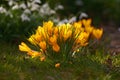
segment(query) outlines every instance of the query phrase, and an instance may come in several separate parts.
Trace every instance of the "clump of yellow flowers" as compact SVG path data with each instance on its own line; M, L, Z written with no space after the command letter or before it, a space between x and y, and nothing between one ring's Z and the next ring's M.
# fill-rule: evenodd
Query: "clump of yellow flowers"
M28 39L29 42L39 50L34 50L29 47L28 46L28 45L23 42L19 45L19 50L22 51L27 52L27 54L33 58L37 57L38 59L39 57L40 61L45 61L50 60L54 62L56 68L60 66L60 63L70 61L68 60L73 59L77 52L78 55L82 46L83 47L84 47L90 44L89 42L92 38L93 39L99 40L101 37L103 33L103 29L102 28L100 29L96 28L91 25L91 19L83 19L83 20L76 22L70 24L70 23L63 24L59 25L54 25L53 21L43 22L43 26L38 26L38 27L35 33L31 35Z

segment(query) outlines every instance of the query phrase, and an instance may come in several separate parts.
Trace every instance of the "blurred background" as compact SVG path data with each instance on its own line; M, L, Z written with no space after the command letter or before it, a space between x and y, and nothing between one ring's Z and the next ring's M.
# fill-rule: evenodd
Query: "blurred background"
M120 80L120 26L120 0L0 0L0 80L54 80ZM47 63L42 62L37 58L32 58L28 56L23 52L18 51L18 45L22 42L26 42L29 46L29 42L27 42L28 37L35 32L35 31L38 26L43 24L43 22L51 20L57 25L65 23L71 23L85 18L86 19L91 17L92 21L92 25L96 27L103 28L104 35L103 36L101 40L93 42L92 47L91 45L81 49L80 53L83 53L83 55L80 54L80 58L79 59L75 59L74 63L66 64L61 64L61 67L57 69L52 64L51 66L51 61L45 62ZM32 45L29 47L34 48Z
M7 42L19 43L22 39L22 41L25 39L35 31L35 29L45 21L51 20L55 22L57 24L67 22L71 22L79 20L83 18L92 18L93 22L93 23L95 26L106 25L115 25L112 27L119 27L120 23L120 15L119 17L120 12L119 7L120 9L120 0L0 0L0 40L3 40Z

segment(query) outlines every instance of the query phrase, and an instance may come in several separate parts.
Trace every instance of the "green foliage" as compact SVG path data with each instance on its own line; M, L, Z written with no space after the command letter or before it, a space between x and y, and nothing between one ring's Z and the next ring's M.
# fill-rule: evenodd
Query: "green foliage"
M7 16L5 14L1 14L0 17L1 18L0 21L0 39L7 41L18 41L22 39L22 41L25 37L26 36L27 37L32 31L36 29L36 27L34 27L40 25L43 19L43 18L39 16L40 17L38 18L35 17L39 17L35 15L37 14L33 14L31 17L31 21L23 21L25 22L21 21L21 20L20 16L17 15L20 15L21 11L22 10L16 10L11 13L13 13L13 17ZM35 23L33 24L30 23Z
M49 64L44 62L40 62L39 59L33 59L29 57L23 53L19 52L17 46L12 44L7 44L3 42L1 42L0 45L3 45L1 46L0 47L0 80L36 80L48 80L52 79L59 80L95 80L119 80L120 72L120 66L114 66L114 64L110 66L107 65L106 62L100 62L101 60L100 61L101 56L103 57L103 59L107 57L105 55L103 52L105 51L101 48L100 50L100 48L96 50L95 49L95 54L94 51L93 51L91 56L82 55L79 57L77 62L75 61L72 63L63 63L59 68L55 68L54 65ZM120 59L119 54L118 56L116 55L113 59L112 57L114 56L108 56L112 58L112 61ZM96 57L100 57L93 60L93 56ZM101 55L97 55L99 54L97 53L101 54Z
M115 55L111 57L113 66L118 67L120 67L120 54L116 55Z

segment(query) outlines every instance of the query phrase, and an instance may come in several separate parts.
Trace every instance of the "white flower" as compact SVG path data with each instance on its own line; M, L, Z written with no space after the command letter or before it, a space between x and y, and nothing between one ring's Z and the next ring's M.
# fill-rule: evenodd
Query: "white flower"
M50 14L55 14L56 12L54 10L50 10Z
M59 18L53 18L55 17L52 18L53 22L58 23L60 21Z
M19 5L17 4L13 6L12 9L13 10L19 9Z
M0 13L7 13L7 10L3 7L1 5L0 9Z
M79 19L86 18L89 16L85 13L83 12L82 12L79 17Z
M49 7L48 3L46 3L41 6L44 8L49 8Z
M41 1L39 0L35 0L32 2L37 3L41 3Z
M21 16L22 21L30 21L30 19L24 12Z
M68 22L71 23L76 21L76 16L72 16L74 17L70 18Z
M27 2L27 6L30 8L32 4L29 2Z
M62 20L57 24L60 25L66 23L68 23L69 20L68 19L64 19Z
M23 13L27 14L31 14L31 11L29 9L25 9Z
M55 10L63 10L65 8L63 6L59 4L59 6L58 4L55 8Z
M48 3L43 4L40 8L39 13L45 15L49 15L57 13L49 7Z
M23 2L22 5L21 3L19 7L25 9L27 8L25 4Z
M9 0L8 5L11 6L15 4L15 2L13 0Z
M31 7L31 11L37 11L39 9L39 5L34 5Z
M32 3L31 4L31 11L35 11L39 10L40 6L38 4Z

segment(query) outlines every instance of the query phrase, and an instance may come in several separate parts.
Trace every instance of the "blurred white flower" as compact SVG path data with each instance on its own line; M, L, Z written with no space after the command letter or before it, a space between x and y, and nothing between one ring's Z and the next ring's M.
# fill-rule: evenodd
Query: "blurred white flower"
M41 1L39 0L35 0L32 2L37 3L41 3Z
M55 10L50 10L50 14L55 14L56 13Z
M26 3L23 3L18 6L21 8L26 9L27 8L25 4Z
M79 19L86 18L89 16L85 13L83 12L82 12L79 17Z
M15 3L14 2L13 0L9 0L8 5L11 6Z
M17 4L16 4L12 7L12 11L13 10L19 9L19 5Z
M76 16L74 16L67 21L70 23L72 23L76 21Z
M57 24L60 25L66 23L68 23L69 20L68 19L64 19L62 20Z
M44 8L48 8L49 7L48 3L46 3L41 6Z
M24 12L21 16L22 21L30 21L30 19Z
M7 10L3 7L1 5L0 9L0 13L7 13Z
M31 14L31 11L29 9L25 9L23 13L27 14Z
M39 13L45 15L49 15L57 13L49 7L48 3L43 4L40 8Z
M55 17L52 18L53 22L58 23L60 21L59 18L53 18Z
M58 4L55 8L55 10L63 10L65 8L63 6L59 4L59 6Z
M31 11L35 11L39 10L40 6L39 5L34 3L31 3L29 4L31 8Z

